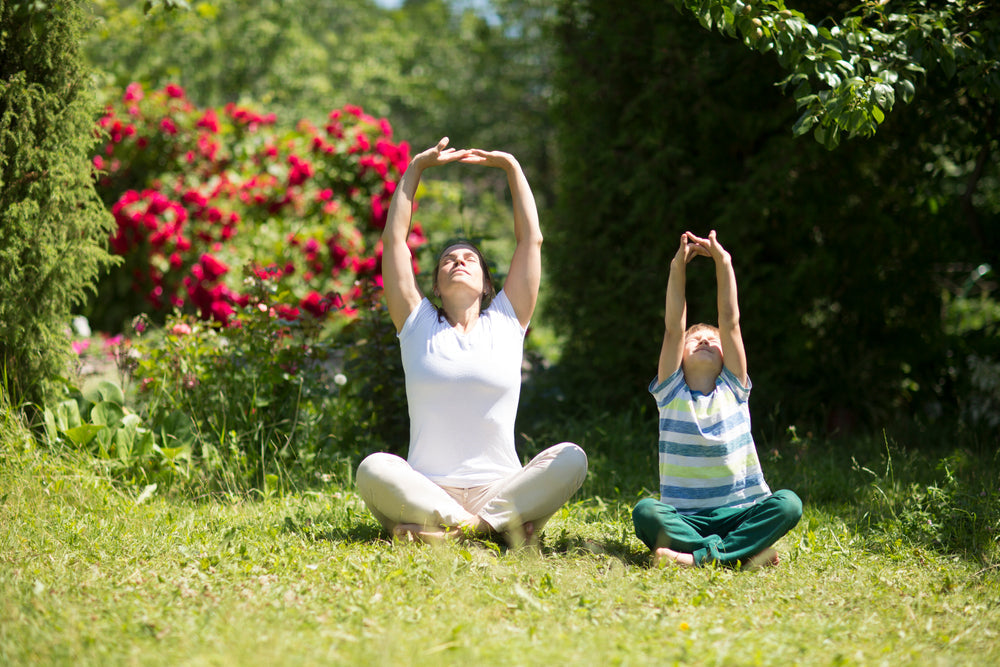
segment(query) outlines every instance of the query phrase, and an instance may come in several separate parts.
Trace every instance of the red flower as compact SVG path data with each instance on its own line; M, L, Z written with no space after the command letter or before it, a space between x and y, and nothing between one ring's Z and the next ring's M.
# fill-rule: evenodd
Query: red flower
M165 87L165 91L168 97L176 99L183 98L185 93L183 89L179 85L175 84L169 84Z
M200 266L204 272L204 276L209 280L216 280L223 275L228 272L229 268L228 266L211 255L206 253L201 256L200 261Z
M220 127L217 115L214 109L208 109L204 114L197 122L196 127L207 129L210 132L215 133L219 132Z
M227 324L234 312L234 310L230 304L222 301L216 301L211 304L210 311L211 317L222 324Z
M312 291L300 302L300 306L315 317L322 317L326 312L326 308L323 302L323 298L319 293Z

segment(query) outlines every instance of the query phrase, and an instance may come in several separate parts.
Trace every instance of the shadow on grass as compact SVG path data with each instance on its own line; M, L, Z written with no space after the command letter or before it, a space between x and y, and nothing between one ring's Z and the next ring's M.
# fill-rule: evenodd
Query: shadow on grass
M556 535L543 534L539 544L540 553L545 556L605 556L617 559L625 566L646 567L650 561L648 552L636 550L632 544L618 540L598 540L570 534L565 530ZM334 542L344 544L359 544L390 543L394 540L381 526L372 521L358 518L345 525L331 525L320 517L297 520L285 516L282 527L282 531L307 537L312 540ZM516 551L518 547L511 547L500 533L477 537L469 541L497 554Z
M296 519L290 516L285 517L281 528L284 532L301 535L316 541L325 541L352 544L370 543L389 540L389 535L376 523L372 520L366 520L360 517L353 518L346 522L333 523L321 514L315 517L300 517Z

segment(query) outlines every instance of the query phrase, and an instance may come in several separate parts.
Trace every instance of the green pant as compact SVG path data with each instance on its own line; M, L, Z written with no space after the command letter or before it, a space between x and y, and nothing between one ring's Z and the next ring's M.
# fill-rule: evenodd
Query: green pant
M751 506L742 508L720 508L705 510L692 514L681 514L672 506L651 498L641 500L632 512L636 536L652 550L666 547L678 552L693 554L696 565L701 566L711 562L729 565L746 562L772 545L796 525L802 514L802 502L793 491L779 490L767 498Z

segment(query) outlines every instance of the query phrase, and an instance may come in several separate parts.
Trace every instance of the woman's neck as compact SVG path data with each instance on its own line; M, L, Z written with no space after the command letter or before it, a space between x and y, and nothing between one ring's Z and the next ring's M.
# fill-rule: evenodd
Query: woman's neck
M442 304L445 316L451 326L462 333L466 333L472 329L477 323L480 313L480 305L478 301L463 305L447 302Z

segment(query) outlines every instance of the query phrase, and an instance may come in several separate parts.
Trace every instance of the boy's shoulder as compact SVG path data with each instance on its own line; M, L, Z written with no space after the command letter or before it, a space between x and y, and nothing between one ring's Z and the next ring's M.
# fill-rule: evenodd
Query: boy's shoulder
M654 377L649 386L649 390L656 400L658 405L662 407L669 403L684 402L695 402L695 394L687 384L684 377L682 368L677 370L662 382L658 377ZM742 385L739 380L728 368L723 367L722 371L716 379L714 393L720 391L734 396L739 403L747 402L752 384L748 377L746 386Z
M678 397L678 394L686 394L690 395L690 390L685 381L682 369L678 368L674 373L661 381L658 375L653 378L649 386L649 392L656 398L657 403L661 405Z

